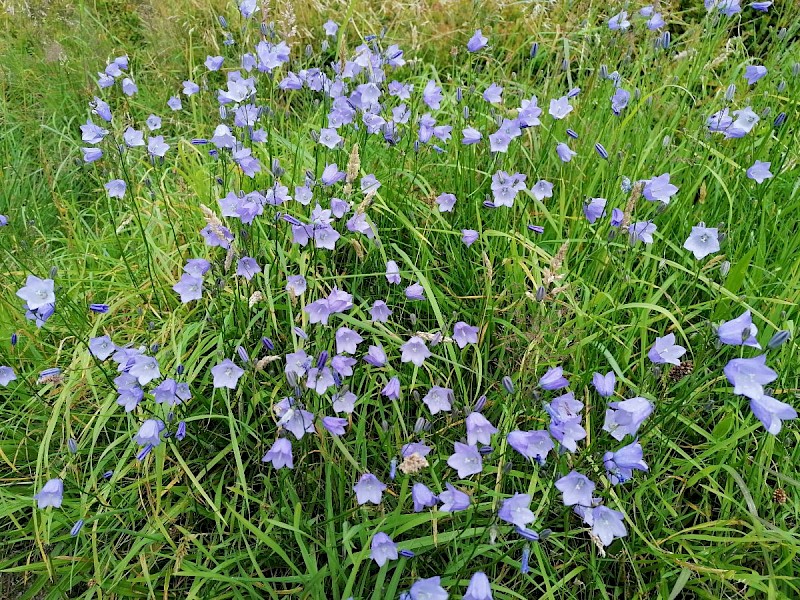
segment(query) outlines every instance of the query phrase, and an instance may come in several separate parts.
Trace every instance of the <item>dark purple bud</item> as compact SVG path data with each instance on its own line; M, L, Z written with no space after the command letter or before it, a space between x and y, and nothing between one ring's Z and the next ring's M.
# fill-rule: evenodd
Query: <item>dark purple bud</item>
M55 276L56 278L58 272L58 268L56 266L52 266L49 271L49 275L50 279L55 279Z
M210 142L206 139L202 138L194 138L191 140L191 144L196 145L205 145L209 143Z
M529 571L529 565L530 545L526 544L523 549L521 561L520 566L520 572L523 574L527 574Z
M224 16L220 15L218 17L218 21L220 25L223 29L227 29L227 21Z
M478 399L473 409L474 412L479 412L483 410L487 401L487 397L485 395L481 395Z
M398 552L399 556L401 556L408 559L411 559L415 557L415 553L412 551L407 549L403 549Z
M72 537L76 537L80 532L84 524L84 520L83 519L79 519L73 526L71 529L70 534Z
M336 388L341 387L342 383L341 377L338 372L334 370L333 372L332 370L332 375Z
M179 364L177 367L176 371L179 376L183 374L184 370L184 366L183 364Z
M296 326L293 328L293 332L299 337L307 341L308 337L308 336L302 328Z
M513 394L515 390L513 380L508 376L504 376L502 379L502 384L505 389L509 394Z
M518 534L525 539L531 541L537 541L540 539L540 535L536 532L532 530L525 528L517 526L515 529Z
M68 449L71 454L76 454L78 449L77 443L75 439L71 438L70 438L67 443Z
M414 143L414 152L417 153L419 152L420 144L419 140L416 140Z
M729 102L733 100L734 97L736 92L736 88L735 84L731 83L728 87L725 94L725 100Z
M767 346L768 349L773 350L779 347L785 343L790 337L790 332L786 330L780 330L774 334L768 343Z
M534 42L531 47L530 50L529 55L531 59L535 58L537 56L539 47L538 42Z
M786 112L782 112L775 118L774 123L774 127L777 128L781 126L785 122L786 118Z
M527 227L530 231L540 234L544 234L544 227L542 226L532 224L528 224Z
M457 102L461 102L463 97L462 90L463 89L459 86L456 91L456 98Z
M215 149L213 149L208 152L208 153L210 157L215 159L218 158L219 154L217 150Z
M151 444L148 444L142 448L137 454L136 457L137 461L143 461L146 456L152 451L153 447Z
M319 356L317 362L317 367L318 369L322 369L327 361L329 355L327 351L322 351Z
M227 116L227 111L226 106L222 105L219 108L219 113L220 119L225 120Z
M114 472L113 470L110 470L103 473L102 477L107 480L111 478L113 476Z
M262 35L265 36L269 36L270 33L268 28L267 23L262 21L260 25L260 30Z
M601 143L597 142L595 145L595 148L600 157L607 160L609 155L607 151Z
M608 77L608 68L605 64L601 64L599 71L600 78L603 79L607 79Z
M574 130L568 128L566 131L567 135L572 138L574 139L578 139L579 136L578 135Z
M536 301L541 302L543 301L546 294L546 290L545 290L544 286L539 286L537 289L535 296Z
M552 533L553 533L551 529L547 528L539 532L539 541L543 541L549 537L550 537Z
M574 87L568 91L567 96L568 98L572 98L576 97L581 91L581 88L577 87Z
M180 421L177 428L176 432L175 437L178 441L182 441L186 435L186 425L185 421Z
M286 171L280 166L280 162L277 158L273 158L271 166L271 171L274 177L278 178L282 176Z
M414 430L415 433L419 433L425 429L426 429L427 423L426 419L423 417L419 417L415 423Z
M301 226L302 222L296 218L292 216L287 214L283 214L282 217L283 220L293 225L297 226Z
M12 347L16 346L16 345L18 341L18 336L16 332L15 332L11 334L11 338L10 339Z
M784 92L787 86L787 82L784 80L778 83L777 90L780 93Z
M396 476L397 460L396 458L392 458L390 462L390 470L389 474L390 480L394 481Z
M493 201L487 200L483 202L483 206L486 208L492 209L496 208L496 206Z
M479 449L479 453L483 456L485 456L491 454L494 450L492 446L481 446Z
M666 31L662 34L661 39L661 45L664 50L665 50L669 49L671 41L671 35L669 31Z
M274 349L274 344L270 338L266 337L262 337L261 341L266 350L271 351L275 350Z

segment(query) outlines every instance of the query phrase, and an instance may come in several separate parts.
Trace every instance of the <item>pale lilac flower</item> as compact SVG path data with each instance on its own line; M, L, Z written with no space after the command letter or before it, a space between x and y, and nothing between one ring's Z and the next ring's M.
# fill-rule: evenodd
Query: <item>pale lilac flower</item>
M452 212L455 205L457 199L455 195L451 193L442 193L435 200L437 205L440 212Z
M161 442L161 432L166 428L163 422L157 419L147 419L142 424L133 439L138 445L143 446L149 445L154 447L159 445Z
M271 462L275 469L279 469L285 467L289 469L293 469L292 443L286 438L278 438L273 444L269 450L262 458L262 462Z
M340 436L345 434L345 428L348 423L347 419L331 416L322 417L322 424L327 431L333 435Z
M636 397L618 402L611 402L606 412L603 430L609 432L616 440L621 441L627 434L635 437L640 426L652 412L654 407L647 399L640 397Z
M668 204L671 197L678 192L678 187L670 183L670 176L668 172L646 181L642 194L644 198L650 201L659 201Z
M335 37L339 29L339 25L335 22L329 19L323 26L326 36L331 37Z
M560 120L566 117L573 109L572 105L569 104L569 100L567 96L562 96L561 98L555 99L551 99L549 109L549 113L554 119Z
M28 275L25 285L16 292L16 295L27 303L27 309L31 311L35 311L48 305L54 304L56 300L54 292L54 280L50 279L42 279L33 275Z
M605 214L605 209L607 202L607 200L603 198L593 198L588 203L583 204L583 211L586 218L590 224L594 223Z
M382 390L381 394L391 400L397 400L400 396L400 383L398 377L392 377L387 383L383 390Z
M239 378L244 374L244 370L239 367L231 360L226 358L222 362L211 369L213 377L213 384L214 388L219 388L226 387L230 389L236 389Z
M429 80L426 85L423 91L423 100L427 106L433 110L439 110L443 96L441 90L433 80Z
M422 400L429 409L432 415L438 414L440 412L449 412L451 409L451 399L453 395L452 389L438 386L432 386L428 392Z
M389 536L382 532L377 532L372 540L370 556L380 568L389 560L397 560L398 556L397 546Z
M129 148L144 146L145 144L143 136L143 132L135 129L129 126L123 133L123 140L126 146L131 147Z
M245 277L249 282L258 272L259 274L262 270L258 263L253 258L245 256L239 259L236 274Z
M761 347L756 338L758 331L757 327L753 324L750 310L747 310L738 317L720 324L716 331L718 337L721 343L731 345L741 345L754 347L760 349Z
M655 13L647 20L646 25L650 31L655 31L661 28L666 24L661 13Z
M656 338L654 344L648 352L648 356L651 361L656 364L667 364L680 365L680 357L686 353L686 349L679 345L675 344L675 336L673 332L665 336Z
M386 274L385 274L387 281L391 284L398 284L401 282L401 278L399 268L397 264L394 260L389 260L386 264Z
M132 96L138 92L138 88L134 81L127 77L123 79L121 86L123 93L128 96Z
M162 125L162 121L160 117L156 115L152 114L147 118L146 123L151 132L160 129Z
M570 162L577 153L572 151L565 143L561 142L557 144L556 149L557 154L562 161L563 162Z
M748 65L745 69L745 74L744 76L750 86L755 83L762 78L767 74L767 68L762 65Z
M437 498L428 487L421 483L415 483L412 487L411 495L414 507L414 512L420 512L426 508L435 506L437 503Z
M405 290L405 296L410 300L425 300L424 290L423 286L419 283L415 283L408 286Z
M389 317L392 313L384 301L376 300L373 304L369 311L373 322L387 322Z
M463 479L471 475L476 474L481 472L483 468L481 455L477 448L471 445L455 442L454 445L455 452L448 458L447 463L450 467L456 470L460 479Z
M766 356L762 354L752 358L736 358L729 361L723 370L728 380L734 387L733 394L743 395L751 399L760 399L764 394L763 386L777 379L777 373L766 365Z
M695 258L699 260L707 256L720 250L719 233L717 228L707 228L702 222L698 225L692 227L692 232L682 247L690 251L694 254Z
M563 375L563 367L552 367L543 375L539 381L539 386L546 390L556 390L564 388L568 386L569 382Z
M467 47L468 51L473 53L478 51L486 47L489 39L482 35L481 29L477 29L473 35L467 43Z
M17 377L12 367L8 366L0 366L0 383L3 387L7 387L9 383L17 379Z
M442 505L440 509L443 512L455 512L465 510L469 508L470 502L469 496L465 493L457 489L448 482L446 485L447 491L440 493L438 498Z
M387 486L381 482L371 473L365 473L353 487L357 497L358 504L362 505L367 503L380 504L383 492Z
M755 10L762 12L767 12L769 8L773 3L771 0L761 0L750 3L750 6Z
M621 111L628 106L630 98L630 93L626 90L622 88L617 88L611 98L611 104L612 112L616 115L620 115Z
M143 355L138 355L133 360L133 364L128 371L129 374L137 378L140 385L144 385L162 376L161 375L158 363L155 358Z
M628 534L623 521L625 516L620 512L601 505L585 511L586 516L584 521L592 527L592 535L599 540L605 546L610 545L614 539L624 537Z
M553 196L553 184L545 180L540 180L531 188L531 192L537 200L542 201L546 198L549 198Z
M479 442L488 446L491 442L491 436L499 431L479 412L473 412L468 415L466 419L467 443L472 446L476 445Z
M354 354L357 350L357 345L363 341L363 337L353 330L346 327L340 327L335 333L337 353Z
M348 391L337 394L331 397L333 409L338 413L351 414L354 410L354 405L357 399L354 393Z
M479 237L479 232L474 230L468 229L461 229L462 237L462 242L468 247L472 245Z
M340 377L350 377L353 373L353 368L357 363L356 359L339 354L336 354L331 360L331 367Z
M453 339L461 349L465 348L468 344L478 344L478 336L479 328L468 324L462 321L455 322L453 329Z
M564 506L572 506L578 504L584 506L592 506L592 494L596 486L593 482L583 475L574 470L567 475L562 477L555 482L555 487L562 492Z
M211 71L218 71L221 67L225 58L221 56L207 56L207 57L204 63L206 67Z
M107 191L109 198L123 198L126 190L126 181L119 179L114 179L105 184L104 186Z
M530 504L532 499L530 495L517 493L513 496L504 500L498 512L498 517L503 520L524 529L530 523L534 522L536 518L534 514L530 509Z
M448 593L440 586L440 577L436 576L430 578L417 580L411 587L409 592L410 600L448 600Z
M55 508L60 508L63 500L63 480L59 478L54 478L47 481L41 489L33 498L37 501L37 505L40 510L51 506Z
M491 85L484 91L482 96L485 101L493 104L502 102L502 96L503 88L495 83L491 83Z
M769 433L776 436L780 431L782 427L782 421L796 419L798 415L794 408L787 404L767 395L763 395L759 398L751 398L750 403L751 410Z
M336 130L331 128L322 128L319 134L319 143L325 146L330 149L333 149L343 141L343 137L339 136Z
M473 574L465 594L462 600L493 600L490 582L487 576L482 572L479 571Z
M193 300L199 300L202 298L203 288L203 281L201 277L196 277L187 273L183 273L180 280L171 288L180 295L182 303L187 303Z
M298 275L294 276L287 276L287 282L286 289L292 296L297 297L301 296L305 292L307 288L307 283L305 279L302 275Z
M462 130L462 144L467 145L478 143L482 139L482 135L479 131L472 127L467 127Z
M171 96L167 102L167 106L174 111L178 111L182 109L182 104L181 99L177 96Z
M653 239L652 235L657 229L656 224L646 221L636 222L629 226L629 233L632 240L639 240L646 244L650 244L653 243Z
M610 30L618 30L623 31L627 30L630 26L630 21L628 21L628 14L626 11L622 11L610 18L608 22L608 26Z
M614 390L616 382L616 377L614 371L610 371L605 375L595 372L593 375L592 383L598 393L602 397L609 397L614 395Z
M767 179L773 177L773 175L770 171L771 162L764 162L756 160L752 166L746 170L746 174L748 178L753 180L760 184Z
M603 457L604 465L608 473L609 479L613 485L624 483L632 478L633 470L648 471L648 466L643 460L643 451L640 443L637 441L622 447L614 452L606 452Z
M509 433L507 437L507 441L512 448L527 458L536 460L539 465L544 464L548 454L555 446L548 432L543 430L525 431L516 430Z
M164 157L170 146L164 142L164 136L154 136L148 138L148 152L151 156Z

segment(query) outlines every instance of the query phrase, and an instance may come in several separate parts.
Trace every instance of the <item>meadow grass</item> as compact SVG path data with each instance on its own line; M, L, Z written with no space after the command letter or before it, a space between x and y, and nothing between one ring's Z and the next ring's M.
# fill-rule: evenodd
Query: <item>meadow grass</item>
M762 347L781 329L793 338L766 354L778 377L771 395L797 407L800 375L796 330L800 292L800 180L798 132L800 25L791 1L721 19L698 2L660 2L672 40L665 50L631 4L564 1L549 3L313 3L277 6L266 17L282 40L293 28L291 62L257 83L267 141L256 151L263 171L248 179L223 150L215 161L191 138L210 138L220 119L216 95L243 51L261 38L232 5L178 1L169 5L114 2L19 5L2 16L0 213L10 218L0 235L5 284L0 295L0 337L1 364L13 367L19 379L0 389L0 598L396 598L417 580L435 576L458 599L476 570L488 574L495 598L800 598L800 430L795 420L770 436L722 371L729 359L759 354L751 348L720 345L713 327L750 309ZM286 74L351 59L357 45L385 29L380 45L400 44L408 63L386 77L414 85L408 122L394 146L363 128L342 127L343 147L328 150L313 138L326 125L332 99L306 89L284 92L276 84ZM334 351L338 326L347 326L387 350L387 367L359 364L345 384L359 398L343 437L324 429L294 441L294 469L276 469L260 460L278 436L274 407L293 392L281 359L254 367L264 356L280 357L301 347L311 356ZM360 164L353 190L317 188L311 206L270 206L248 227L224 218L237 239L231 268L224 249L207 247L198 231L207 224L201 204L220 214L218 199L233 191L272 187L271 165L278 160L289 193L332 162L345 171L356 143ZM103 334L157 356L163 374L190 383L193 399L171 409L148 396L130 413L116 404L115 365L92 358L87 341ZM537 383L548 367L563 366L582 409L586 437L575 452L552 452L542 466L521 457L506 441L510 431L547 429L548 416L541 406L562 392L543 391ZM602 429L608 401L590 386L593 371L616 373L616 400L640 395L656 406L637 434L649 469L623 485L610 485L602 455L621 446ZM335 252L294 244L279 210L307 221L312 207L337 195L357 207L364 199L357 182L370 173L382 183L365 209L376 239L341 228ZM97 88L93 78L112 58L127 53L139 93L129 98L116 89L102 93L115 113L102 161L84 164L80 129ZM572 509L565 508L553 482L574 468L590 478L606 506L623 513L628 535L603 549ZM481 473L460 480L446 460L465 433L465 417L484 394L483 414L498 428ZM400 346L416 333L450 336L457 320L479 327L479 342L462 349L445 338L421 368L400 361ZM553 196L540 202L527 189L508 207L486 208L493 173L500 170L554 183ZM56 312L41 329L26 320L16 293L30 274L56 280ZM490 153L486 136L532 94L539 98L541 125L524 129L506 153ZM605 217L590 225L582 210L590 197L627 211L630 220L657 224L653 244L634 243ZM127 125L142 129L149 114L162 115L167 158L151 161L141 149L114 153ZM411 511L411 485L418 480L439 494L448 481L471 496L465 512ZM529 542L496 516L503 501L515 493L530 494L541 541ZM724 108L751 108L763 118L745 138L728 140L707 131L706 118ZM173 289L187 258L211 260L203 300L183 304ZM682 378L647 359L654 340L673 332L694 367ZM331 317L331 327L310 323L304 308L336 287L353 295L354 309ZM644 201L624 181L646 180L666 172L679 190L666 207ZM699 221L724 233L720 252L698 261L682 245ZM421 439L434 448L419 476L389 473L404 444ZM132 438L146 418L163 419L172 434L140 461ZM370 558L370 542L379 531L417 555L377 566ZM358 506L352 487L366 471L388 485L380 505ZM452 139L416 145L418 117L427 112L452 128ZM227 357L248 368L235 389L213 388L210 369ZM32 496L55 476L65 480L62 508L38 509ZM421 400L434 384L453 389L453 411L431 415ZM618 117L609 108L614 86L600 66L618 72L632 99ZM188 78L207 88L173 113L165 105ZM563 121L548 116L548 103L579 86L573 110ZM306 391L301 401L318 417L332 414L329 396ZM263 270L250 281L233 274L239 256L254 256ZM420 93L430 79L443 87L442 109L426 108ZM744 173L756 160L769 161L774 177L759 185ZM607 19L627 6L633 26L626 32L608 30ZM371 322L368 309L379 298L394 311L388 323ZM287 275L304 274L309 288L297 299L285 291ZM469 54L464 46L477 27L491 40L488 48ZM502 105L492 106L480 96L492 81L504 86ZM748 64L766 65L769 75L750 87L743 77ZM128 182L124 199L109 198L103 185L118 177ZM471 124L485 135L480 145L461 145L461 130ZM445 191L458 197L453 213L438 212L434 199ZM384 276L387 260L397 261L404 283L391 287ZM323 51L321 25L330 17L342 26ZM394 375L402 382L400 399L389 400L380 393ZM555 154L555 142L567 142L578 155L566 164ZM238 44L225 47L218 14L225 15ZM426 300L409 301L401 290L418 281ZM223 72L207 72L205 57L225 55ZM38 383L39 372L59 366L63 375ZM462 228L481 233L474 245L462 243ZM109 304L108 314L91 313L89 303ZM186 423L186 439L175 439L176 422ZM604 161L593 148L599 141L609 153ZM263 349L262 335L274 341L274 353Z

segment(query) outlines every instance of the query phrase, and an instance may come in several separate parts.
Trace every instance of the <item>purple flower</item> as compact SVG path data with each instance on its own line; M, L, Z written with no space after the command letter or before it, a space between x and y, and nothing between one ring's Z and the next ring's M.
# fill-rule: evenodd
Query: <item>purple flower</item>
M462 130L462 144L467 145L478 143L482 138L482 134L477 130L472 127L467 127Z
M549 113L554 119L560 120L566 117L573 109L572 105L569 104L569 100L567 96L562 96L561 98L555 99L551 99L549 109Z
M207 57L204 63L206 67L211 71L218 71L221 67L225 58L221 56L207 56Z
M245 277L249 282L258 272L259 274L262 270L258 264L255 259L246 256L239 259L236 274Z
M702 222L698 225L692 227L692 232L682 247L690 251L694 254L695 258L699 260L715 252L719 251L720 248L718 228L707 228Z
M676 365L681 364L679 358L686 353L686 349L679 345L675 344L675 336L673 332L663 337L657 337L654 344L648 352L648 356L651 361L656 364L664 364L666 363Z
M476 474L481 472L483 468L481 455L476 447L466 444L455 442L454 446L455 452L448 458L447 463L452 468L457 470L459 478L463 479L471 475Z
M168 150L169 150L170 146L164 142L164 136L154 136L149 138L148 139L148 153L153 156L161 157L163 158Z
M457 199L455 195L451 193L443 193L436 198L436 203L440 212L452 212L455 205Z
M639 240L646 244L651 244L653 240L652 234L658 229L654 223L644 221L642 222L636 222L629 226L629 232L630 236L633 241Z
M468 42L466 48L467 46L468 51L473 53L478 51L486 47L489 39L482 35L481 29L477 29L473 35Z
M172 289L180 295L182 303L187 303L193 300L200 300L202 297L203 290L202 286L203 282L202 278L194 276L188 273L183 273L179 282L173 285Z
M401 278L399 268L397 264L394 260L389 260L386 264L386 274L385 274L387 281L391 284L398 284L401 282Z
M389 317L392 313L384 301L376 300L373 304L369 311L373 322L387 322Z
M124 180L119 179L115 179L108 182L104 186L107 191L108 196L111 198L123 198L126 190L126 184Z
M35 311L48 305L54 304L56 300L54 292L54 281L51 279L42 279L33 275L28 275L25 285L16 292L16 295L27 303L27 309L31 311Z
M382 483L371 473L365 473L353 487L357 497L358 504L362 505L367 503L380 504L383 492L387 487Z
M544 180L540 180L531 188L531 192L537 200L542 201L546 198L549 198L553 196L553 184Z
M470 502L469 496L465 493L457 489L448 482L446 485L447 490L439 494L439 500L442 504L440 510L443 512L455 512L465 510L469 508Z
M4 387L8 386L8 384L17 379L17 377L12 367L8 366L0 366L0 384Z
M625 516L620 512L601 505L593 508L584 512L584 521L592 527L592 535L599 540L605 546L610 545L614 539L624 537L628 534L623 521Z
M478 344L478 337L479 327L471 326L461 320L455 323L453 330L453 338L461 349L465 348L467 344Z
M583 475L574 470L567 475L562 477L555 482L555 487L562 492L563 498L563 504L566 506L580 505L588 507L592 505L592 494L596 486L593 482Z
M121 86L123 93L128 96L132 96L138 92L138 88L133 80L127 77L123 79Z
M37 502L38 508L43 509L50 506L57 508L61 507L63 499L63 480L59 478L55 478L47 481L38 493L34 497Z
M426 85L423 91L423 100L427 106L433 110L438 110L440 107L441 101L443 97L441 88L437 86L433 80L429 80Z
M594 223L605 214L605 207L607 203L607 200L603 198L592 198L588 203L583 204L583 212L590 224Z
M400 383L398 377L392 377L387 383L383 390L382 390L381 394L391 400L397 400L400 396Z
M322 423L326 430L333 435L338 436L344 435L346 431L345 428L348 423L347 419L333 416L327 416L322 418Z
M616 380L615 374L613 371L609 371L606 375L602 375L596 372L593 375L592 383L598 393L602 397L609 397L614 395L614 391Z
M539 385L542 389L551 391L561 389L569 386L569 382L563 375L563 367L552 367L543 375L539 381Z
M436 576L430 578L417 580L411 587L409 592L410 600L448 600L448 593L440 586L440 577Z
M161 375L158 363L155 358L143 355L138 355L133 360L133 364L128 371L129 374L137 378L140 385L144 385L162 376Z
M415 283L408 286L405 290L405 295L408 299L413 300L425 300L424 290L423 286L419 283Z
M469 445L474 446L479 442L487 445L491 443L491 435L495 434L499 431L479 412L471 412L466 419L467 441Z
M767 74L767 68L761 65L748 65L745 69L745 74L744 76L750 86L755 83L762 78Z
M530 509L531 496L527 494L520 494L518 493L510 498L504 500L498 512L498 517L505 521L524 529L530 523L534 522L536 517Z
M426 508L435 506L437 503L437 498L428 487L421 483L415 483L412 487L411 495L414 507L414 512L420 512Z
M156 115L152 114L147 118L146 123L151 132L160 129L162 125L162 121L160 117Z
M286 467L293 470L293 466L292 443L286 438L278 438L273 444L267 453L262 457L262 462L271 462L275 469Z
M633 470L648 471L648 466L643 460L643 451L640 443L637 441L622 447L614 452L606 452L603 457L604 465L608 473L609 479L614 486L625 482L631 479Z
M655 13L647 20L646 25L650 31L655 31L661 28L666 24L661 13Z
M432 355L423 339L417 336L412 336L407 342L400 346L401 354L401 362L411 362L417 367L421 367L425 360Z
M479 232L474 230L468 229L461 229L462 237L462 242L468 247L472 245L479 237Z
M182 104L181 99L177 96L171 96L167 102L167 106L173 111L177 111L182 109Z
M397 546L389 536L383 532L379 532L372 538L370 556L380 568L389 560L397 560L398 556Z
M226 387L230 389L236 389L239 378L243 375L244 370L239 367L231 360L227 358L210 370L213 376L213 384L214 388L219 388Z
M653 405L646 399L639 396L619 402L611 402L606 412L603 430L609 432L614 439L621 441L627 434L635 437L640 426L653 411Z
M333 149L343 141L343 138L340 137L335 129L329 128L322 128L319 134L319 143L325 146L330 149Z
M752 2L750 5L752 9L762 12L767 12L769 8L773 3L771 0L761 1Z
M495 83L491 83L489 87L485 90L482 96L485 101L493 104L502 102L502 96L503 88Z
M626 11L622 11L610 18L608 22L608 26L610 30L619 30L623 31L627 30L630 26L630 21L627 20L628 14Z
M613 208L612 212L610 225L614 227L618 227L622 224L624 217L624 212L618 208Z
M752 166L746 170L747 177L755 181L759 184L765 180L774 176L770 171L771 162L764 162L756 160Z
M429 391L422 400L429 409L432 415L438 414L440 412L449 412L451 409L451 399L453 396L453 389L436 386L432 386Z
M102 149L97 148L81 148L84 156L84 162L89 163L95 162L95 161L100 159L103 155Z
M760 399L764 394L763 386L777 379L777 373L766 365L766 355L761 355L751 358L737 358L730 360L724 368L724 372L728 380L734 387L733 394L743 395L751 399Z
M165 426L163 422L157 419L146 419L140 427L137 433L133 438L134 441L141 446L145 446L149 445L154 447L159 445L161 442L161 432L164 430Z
M357 398L354 393L348 391L336 394L331 397L333 408L337 413L351 414L354 409L354 405Z
M340 353L354 354L357 350L357 345L363 341L363 337L353 330L346 327L340 327L335 334L337 353L342 354Z
M363 360L369 364L376 367L382 367L386 364L387 358L383 348L379 345L370 345L367 354Z
M333 21L329 19L323 26L326 36L331 37L335 37L338 31L339 25Z
M137 147L145 145L142 132L133 128L129 126L123 133L123 140L126 146L130 148Z
M646 181L642 194L648 201L659 201L668 204L671 197L678 192L678 188L669 182L670 178L669 172Z
M540 465L545 463L545 460L549 452L554 449L554 444L548 432L543 430L525 431L516 430L509 433L507 437L507 441L512 448L527 458L536 460Z
M717 329L717 335L721 343L731 345L741 345L754 347L760 349L761 347L756 338L758 331L757 327L752 322L751 312L747 309L743 314L736 318L722 323Z
M624 108L626 108L630 99L630 93L626 90L622 88L617 88L611 99L611 105L612 111L615 115L619 115Z
M474 574L471 579L465 594L462 600L492 600L492 595L491 586L488 578L484 573L479 571Z
M794 408L787 404L767 395L763 395L759 398L751 398L750 403L751 410L770 434L776 435L780 432L783 420L789 420L796 419L798 415Z
M565 143L561 142L557 144L556 149L557 154L563 162L570 162L577 153L572 151Z
M297 297L301 296L305 292L307 288L307 283L305 279L302 275L298 275L294 276L287 276L287 282L286 289L292 296Z

